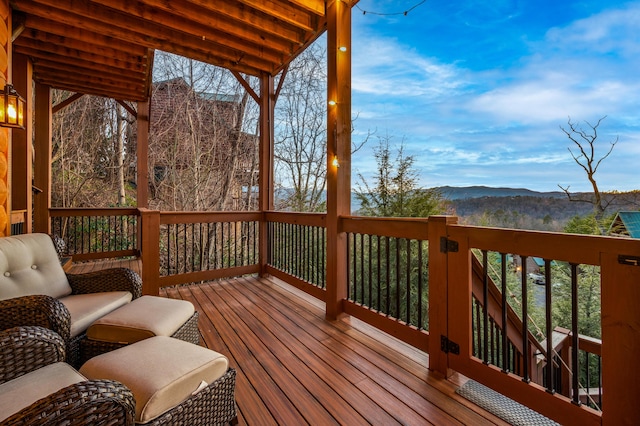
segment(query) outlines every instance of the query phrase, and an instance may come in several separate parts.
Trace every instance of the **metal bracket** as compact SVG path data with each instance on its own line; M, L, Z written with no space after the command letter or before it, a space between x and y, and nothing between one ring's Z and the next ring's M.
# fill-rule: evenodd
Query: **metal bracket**
M449 340L446 336L442 335L441 336L441 349L443 352L458 355L460 354L460 349L459 344Z
M618 258L618 262L623 265L638 266L640 266L640 257L636 256L619 255Z
M445 237L441 237L440 240L440 251L441 253L458 252L458 242L453 240L451 240Z

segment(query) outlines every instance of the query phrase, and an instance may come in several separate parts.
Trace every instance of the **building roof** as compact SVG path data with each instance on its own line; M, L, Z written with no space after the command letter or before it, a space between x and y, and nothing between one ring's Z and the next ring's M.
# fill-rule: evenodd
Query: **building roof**
M77 1L72 0L11 0L13 27L14 53L26 55L32 59L34 80L54 88L133 101L144 101L150 93L154 49L162 50L242 73L257 75L264 73L275 75L326 30L326 0L231 0L221 1L199 0L146 0L142 1L114 0Z
M633 238L640 238L640 211L622 211L617 214L609 230L609 235L626 236Z

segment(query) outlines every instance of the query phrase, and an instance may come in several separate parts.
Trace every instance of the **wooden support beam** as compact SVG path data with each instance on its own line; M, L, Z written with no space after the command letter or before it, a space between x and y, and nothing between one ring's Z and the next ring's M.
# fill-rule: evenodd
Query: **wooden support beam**
M140 226L141 236L140 243L142 266L142 271L141 276L143 284L142 293L145 295L159 295L160 277L160 212L148 210L144 208L140 208Z
M327 23L328 29L327 42L328 66L327 173L327 242L326 283L327 299L326 303L327 319L335 320L343 313L342 301L347 297L347 236L340 228L340 217L350 215L351 167L351 8L341 0L334 0L327 5Z
M51 233L51 226L49 218L49 210L51 206L51 159L52 149L51 145L52 127L52 112L50 87L36 82L35 89L34 119L35 123L35 140L34 185L38 188L42 190L42 192L34 196L34 232Z
M138 102L137 115L136 114L137 124L137 174L136 178L137 198L137 204L138 208L148 208L149 177L148 166L148 148L150 117L150 100L142 102Z
M448 255L439 250L441 238L447 238L447 225L457 223L457 217L449 216L432 216L428 218L429 264L429 317L429 369L440 373L446 378L448 367L448 355L440 349L440 336L448 336L448 309Z
M601 280L603 284L601 291L602 363L603 408L602 425L638 424L638 398L637 389L640 382L640 370L637 365L640 348L640 311L637 306L640 299L640 268L637 264L638 253L601 253ZM621 264L620 257L632 260L626 264Z
M253 89L245 79L239 72L232 70L231 71L232 73L237 80L245 89L250 96L254 99L256 103L260 104L260 99L259 97Z
M30 111L33 97L32 64L26 56L17 54L13 56L12 66L13 84L18 93L24 97L26 101L25 122L26 129L13 129L11 140L11 210L25 210L27 219L24 225L24 232L32 233L32 223L31 219L32 209L32 187L33 157L32 140L33 128Z
M271 211L274 207L273 162L274 103L274 77L265 73L260 78L260 111L259 124L260 128L259 165L259 211L264 212ZM268 228L266 219L264 217L260 222L259 236L260 240L259 254L260 272L261 275L266 275L266 271L268 259Z
M63 101L62 101L52 107L52 114L54 114L63 109L74 102L80 98L85 95L82 93L75 93Z

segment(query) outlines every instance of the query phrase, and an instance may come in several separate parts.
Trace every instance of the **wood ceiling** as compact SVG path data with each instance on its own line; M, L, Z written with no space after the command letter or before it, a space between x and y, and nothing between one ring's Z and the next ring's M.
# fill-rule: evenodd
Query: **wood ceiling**
M37 0L10 0L13 11L13 51L31 58L34 65L34 80L55 88L131 101L141 101L146 99L150 89L154 50L158 49L251 75L276 74L302 50L326 29L325 0Z

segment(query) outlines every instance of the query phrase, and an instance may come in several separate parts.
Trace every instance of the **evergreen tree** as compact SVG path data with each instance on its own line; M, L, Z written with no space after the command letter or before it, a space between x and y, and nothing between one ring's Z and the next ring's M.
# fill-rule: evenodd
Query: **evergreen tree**
M376 175L371 186L362 174L358 174L361 183L356 185L355 194L361 205L358 213L365 216L392 217L427 217L431 215L444 213L446 209L446 203L439 191L435 189L426 189L418 187L418 172L414 167L414 156L405 154L404 143L399 146L394 158L390 144L390 136L379 137L379 145L374 151L377 166Z

